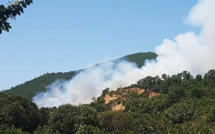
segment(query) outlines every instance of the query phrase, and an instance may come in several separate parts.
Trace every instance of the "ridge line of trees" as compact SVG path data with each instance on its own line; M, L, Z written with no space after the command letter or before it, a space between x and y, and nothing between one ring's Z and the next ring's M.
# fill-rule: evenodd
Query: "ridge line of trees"
M36 104L27 99L17 96L0 93L0 134L74 134L140 134L156 133L160 134L169 133L215 133L215 70L209 70L204 76L198 75L194 78L190 73L186 71L170 76L164 74L161 79L159 76L153 77L149 76L140 80L137 83L125 88L135 87L140 88L144 88L147 90L142 95L135 92L124 92L125 89L121 88L114 91L116 94L123 95L127 98L120 100L113 100L107 104L104 103L104 94L111 94L112 92L108 88L103 91L100 97L96 98L92 103L78 106L74 106L70 104L62 105L57 108L38 108ZM114 111L111 109L112 105L119 103L119 101L123 101L125 107L125 111ZM149 95L147 91L160 93L160 95L152 98L148 98Z

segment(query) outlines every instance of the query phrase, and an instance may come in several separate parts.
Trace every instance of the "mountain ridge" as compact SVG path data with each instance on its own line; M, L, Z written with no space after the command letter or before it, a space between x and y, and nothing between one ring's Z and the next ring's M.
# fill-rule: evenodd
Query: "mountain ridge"
M30 100L38 93L41 92L46 91L46 87L48 86L58 79L65 80L65 81L71 79L78 73L86 69L85 67L85 69L81 69L73 71L66 72L48 73L42 75L31 80L25 82L9 89L7 90L1 91L7 94L18 95ZM109 61L107 62L119 62L123 60L124 60L135 63L139 68L143 66L144 65L146 60L151 60L156 59L157 55L155 53L151 52L139 52L141 53L136 53L128 55L125 56L120 58ZM104 64L105 62L104 63L100 63L93 66L92 67Z

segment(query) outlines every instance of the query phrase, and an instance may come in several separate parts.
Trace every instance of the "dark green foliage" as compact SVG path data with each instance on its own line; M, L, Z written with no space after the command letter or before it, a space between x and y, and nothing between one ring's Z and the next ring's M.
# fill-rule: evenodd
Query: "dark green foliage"
M89 105L84 105L77 107L78 106L73 106L69 104L65 105L63 105L56 109L52 109L49 115L50 116L47 124L46 123L42 124L44 125L43 128L40 128L36 131L39 133L45 132L54 133L58 133L69 134L74 133L78 131L82 133L87 132L101 131L97 127L93 127L96 126L98 124L97 117L97 113L96 109L95 109Z
M133 99L129 101L128 100L125 104L126 108L126 111L131 112L149 113L152 113L165 110L166 109L170 106L171 106L171 101L167 95L160 95L162 96L158 96L150 99L143 98L145 99Z
M213 109L209 115L208 114L207 121L209 123L214 123L215 121L215 109Z
M80 125L81 121L81 117L80 114L81 114L78 107L73 106L69 104L61 106L53 112L51 116L48 124L53 132L55 133L59 132L64 134L68 134L75 133L78 129L76 128Z
M96 109L88 105L84 105L80 107L80 111L81 115L80 114L81 118L81 124L84 125L82 124L87 125L92 125L94 126L98 124L97 119L96 121L97 116L97 112Z
M165 87L161 85L161 78L157 77L159 76L153 77L149 76L145 78L138 81L137 84L137 85L139 88L148 89L150 88L150 90L155 92L159 92L163 93L161 92L166 92L164 88L165 88Z
M191 72L183 71L182 74L182 78L188 80L192 79L194 77L189 73Z
M0 94L0 130L3 129L3 130L7 129L16 128L21 128L23 131L32 132L38 127L39 123L39 110L37 106L32 102L19 96L8 96L1 93Z
M204 78L210 80L214 80L215 78L215 70L211 69L213 70L209 70L208 73L205 74Z
M5 130L0 130L0 134L29 134L29 133L21 131L20 129L7 129Z
M213 77L213 70L211 70L202 77L199 76L194 78L190 73L185 71L181 73L172 76L162 75L163 79L157 77L147 77L130 86L130 87L134 88L142 87L147 88L143 94L139 94L133 90L125 92L123 91L129 87L116 89L118 91L110 91L108 88L104 90L103 94L90 104L75 106L68 104L60 106L57 108L42 108L38 109L35 104L30 101L19 96L9 96L0 92L0 134L27 134L27 132L37 134L70 134L74 133L81 134L148 134L167 134L202 133L211 134L215 133L215 80ZM126 98L119 98L111 101L107 104L104 103L105 94L118 94ZM124 111L112 111L110 107L114 104L122 104L126 107ZM150 93L157 92L161 93L160 95L149 98Z
M135 127L137 131L135 132L137 133L146 134L157 133L161 133L165 132L166 129L170 122L169 121L166 117L161 114L157 115L159 114L151 114L145 113L147 114L139 114L138 117L135 118Z
M190 121L196 118L197 116L197 114L196 109L197 105L194 101L196 100L189 100L191 101L186 101L178 103L174 105L165 111L166 117L172 121L174 123L184 123L186 121Z
M132 130L133 122L133 118L128 114L117 111L106 111L108 112L104 112L100 113L98 117L99 123L100 128L104 131L112 131L114 132L120 130L124 131L128 130Z
M196 75L196 79L195 77L196 81L201 81L202 79L202 75Z
M138 66L139 68L143 66L144 65L146 60L155 60L157 56L158 55L152 52L147 52L149 53L138 53L130 55L124 57L125 59L131 62L133 62L137 64L137 68Z
M172 88L168 93L169 99L170 97L171 102L175 103L178 102L181 97L185 96L185 90L180 88Z
M40 125L37 129L37 130L34 131L34 134L61 134L58 132L54 133L52 129L48 126L44 125L46 126L41 127Z
M48 123L48 121L50 117L50 113L54 111L53 107L52 109L50 108L46 108L42 107L42 109L41 107L39 111L40 119L39 125L42 126L49 124Z
M78 132L76 133L81 134L104 134L104 132L103 132L97 127L96 127L89 125L83 125L85 126L80 126Z
M1 35L2 31L6 31L9 32L9 28L10 29L12 28L9 22L8 21L9 18L15 19L15 18L17 15L21 15L21 13L24 13L24 8L25 8L29 5L33 3L33 1L31 0L24 0L20 1L16 1L12 3L10 1L9 4L6 8L4 5L0 5L0 33Z
M104 89L102 92L102 96L103 96L108 93L110 89L108 88Z
M200 98L207 95L207 94L206 90L199 88L195 88L193 89L192 90L192 96L195 97Z

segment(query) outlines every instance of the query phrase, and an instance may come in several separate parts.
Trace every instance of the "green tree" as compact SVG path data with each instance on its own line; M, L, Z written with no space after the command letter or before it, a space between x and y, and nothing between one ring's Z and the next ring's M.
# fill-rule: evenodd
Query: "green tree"
M108 87L102 91L102 96L105 96L105 94L109 93L110 89Z
M202 79L202 75L196 75L195 80L197 81L201 81Z
M209 70L205 75L204 78L207 79L211 80L215 80L215 70L213 69Z
M166 111L166 117L172 121L174 123L184 123L186 121L190 121L196 118L197 115L196 110L196 103L193 101L186 101L182 103L178 103L174 105L168 109Z
M42 126L49 124L48 123L49 117L50 119L50 113L54 110L50 108L46 108L42 107L41 109L40 107L39 114L40 118L40 122L39 125Z
M178 88L175 88L171 89L168 93L168 95L170 99L172 102L173 103L174 103L178 102L181 97L185 96L186 93L184 89Z
M9 22L8 23L8 19L13 18L11 19L15 19L17 15L21 15L21 13L25 13L24 12L23 8L25 8L32 3L34 2L31 0L24 0L20 1L18 0L14 2L9 2L9 4L6 8L4 5L0 5L0 33L1 35L2 31L6 31L9 32L9 28L10 29L12 28Z
M194 88L193 90L192 88L191 94L192 92L192 96L199 98L200 98L207 95L207 94L206 90L198 88Z
M186 80L189 80L193 78L193 76L189 73L191 72L183 71L182 74L182 78Z
M125 113L123 113L119 111L108 111L100 113L98 117L100 128L104 131L116 131L120 130L124 131L128 130L132 130L133 122L133 118L129 115Z
M58 133L57 132L64 134L70 134L74 133L78 130L81 120L80 111L79 107L73 106L69 104L65 105L63 105L58 108L51 114L50 118L49 123L48 125L50 126L54 133Z
M85 126L80 126L78 131L77 134L105 134L97 127L96 127L89 125L83 125Z
M21 131L20 129L8 129L6 130L0 130L0 134L29 134L29 133Z
M97 118L96 120L97 116L97 112L96 109L95 109L92 107L88 105L84 105L80 107L81 119L81 124L92 125L93 125L93 126L97 124Z
M23 130L31 133L38 127L39 123L39 110L35 103L32 102L19 96L9 96L2 94L0 94L1 101L0 106L0 129L4 129L19 128Z

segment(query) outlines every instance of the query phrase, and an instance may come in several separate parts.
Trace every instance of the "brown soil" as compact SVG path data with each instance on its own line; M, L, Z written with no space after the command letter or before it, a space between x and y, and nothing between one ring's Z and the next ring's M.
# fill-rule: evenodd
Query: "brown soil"
M113 93L112 95L108 94L106 94L104 98L105 102L105 104L108 104L109 102L120 98L121 99L126 100L126 98L120 95L115 94ZM135 88L131 88L127 89L124 89L124 93L122 94L125 94L127 92L138 92L136 93L141 94L145 92L145 89ZM125 106L123 106L122 102L119 104L113 104L111 108L113 111L123 111L125 110ZM161 93L151 92L150 93L148 97L149 98L156 97L154 96L159 96L160 94Z
M124 111L125 109L125 105L124 107L122 103L119 104L117 106L117 104L113 106L112 105L112 110L115 111Z
M118 98L122 96L114 94L111 96L108 94L106 94L104 98L105 102L105 104L108 104L110 101L118 99Z
M159 96L161 94L156 92L152 92L150 93L148 98L153 98L151 97Z

